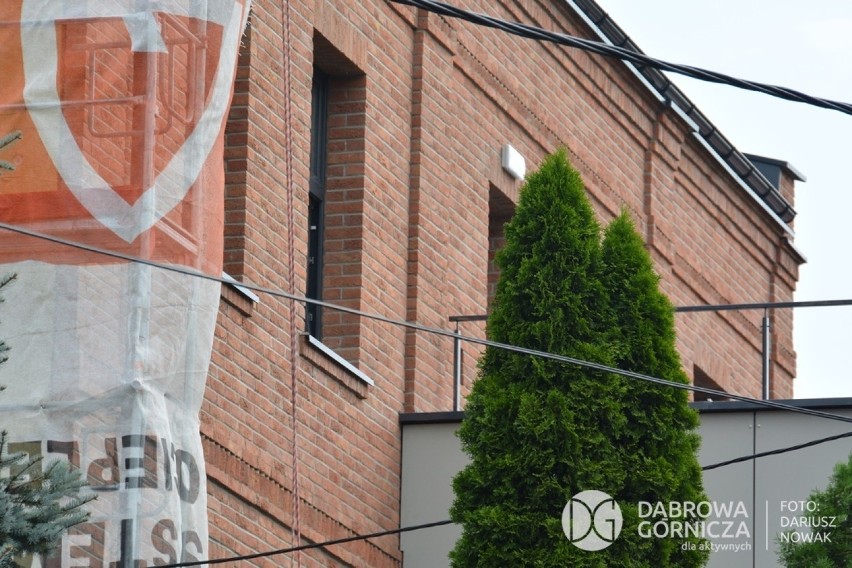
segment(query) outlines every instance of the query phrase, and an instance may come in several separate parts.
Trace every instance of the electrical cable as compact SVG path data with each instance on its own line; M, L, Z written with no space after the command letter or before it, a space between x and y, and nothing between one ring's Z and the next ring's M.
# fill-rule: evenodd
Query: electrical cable
M164 565L160 568L182 568L207 564L216 564L254 559L254 558L265 557L316 548L323 548L329 546L406 532L452 524L451 519L424 524L411 526L374 533L326 541L319 543L310 544L247 555L202 561L184 562ZM703 471L707 471L746 461L750 461L764 457L782 454L844 438L852 437L852 431L840 434L826 437L787 447L736 458L701 467Z
M852 104L812 96L793 89L743 79L693 66L678 64L656 59L634 50L581 38L547 30L531 25L508 21L483 14L464 10L446 3L429 0L389 0L390 2L411 6L441 15L466 21L478 25L500 30L523 38L549 42L575 48L628 62L640 68L647 67L678 74L703 81L721 84L761 93L783 99L841 112L852 116ZM663 90L663 97L668 89L667 85Z
M299 546L245 555L199 561L183 562L164 565L160 568L185 568L207 564L217 564L249 560L257 558L290 553L317 548L323 548L334 545L363 540L451 524L452 520L445 520L383 531L364 535L359 535ZM703 472L734 464L769 456L782 454L840 439L852 437L852 431L840 434L826 437L787 447L736 458L702 467Z
M745 80L696 67L662 61L632 50L563 34L516 22L511 22L460 9L445 3L428 0L389 0L395 3L407 5L503 31L524 38L555 43L626 61L641 68L645 66L682 75L704 81L718 83L852 115L852 105L845 103L811 96L792 89ZM562 362L660 385L737 400L812 416L852 423L852 418L724 392L667 380L556 354L465 336L449 331L351 309L285 292L240 282L240 287L291 300L291 320L295 321L295 302L311 303L378 321L481 345ZM250 560L385 536L450 524L451 520L434 522L258 553L219 559L166 564L163 568L178 568ZM111 257L229 285L234 283L195 271L159 263L26 230L0 223L1 228L29 236ZM792 446L736 458L702 467L706 471L767 456L777 455L852 436L852 431ZM292 242L288 248L292 256ZM296 540L300 539L297 527ZM296 471L294 453L294 477ZM293 403L295 413L295 390ZM291 266L290 275L295 274Z
M840 434L826 437L795 445L740 457L702 467L703 471L713 470L725 466L769 456L782 454L793 451L849 437L852 437L852 431Z
M363 535L359 535L281 549L223 558L166 564L160 568L185 568L207 564L222 564L226 562L236 562L258 558L273 556L317 548L324 548L330 546L396 534L452 524L453 520L445 520L399 528ZM782 454L841 439L852 437L852 432L845 433L795 445L732 459L702 467L702 471L707 471L741 462L750 461L764 457Z
M451 519L433 522L372 533L364 535L359 535L315 543L251 554L217 559L183 562L160 565L160 568L182 568L212 564L220 564L228 562L235 562L296 552L351 542L396 534L451 524Z
M373 320L482 345L573 364L580 366L666 386L729 398L758 405L829 419L852 423L852 418L788 405L769 400L756 399L658 378L577 359L458 334L455 332L390 318L300 296L280 290L239 282L238 286L253 291L298 302L311 303ZM137 263L188 276L217 282L224 285L234 285L234 282L179 266L167 265L142 258L48 235L0 222L0 228L26 236L117 259ZM245 560L300 551L450 524L450 520L436 522L327 541L248 555L218 559L168 564L162 568L179 568ZM702 467L706 471L763 457L781 454L852 436L852 431L787 447L736 458Z
M442 329L388 317L309 298L280 290L239 282L240 287L272 296L320 306L372 320L483 346L495 348L555 361L630 378L654 384L705 394L718 399L730 399L770 408L848 423L852 423L852 417L845 416L794 406L771 400L757 399L732 393L669 380L579 359L547 352L469 336L460 335L451 330ZM179 266L167 265L142 258L60 238L0 222L0 228L23 235L117 259L139 263L173 272L217 282L227 285L234 285L231 281Z
M160 568L184 568L206 564L218 564L228 562L235 562L305 550L324 547L405 532L409 532L423 529L452 524L451 519L424 524L411 526L368 534L348 537L294 547L246 555L202 561L183 562L164 565ZM852 431L840 434L826 437L787 447L736 458L701 467L703 471L707 471L746 461L750 461L764 457L782 454L844 438L852 437Z
M282 549L246 555L200 561L183 562L164 565L160 568L185 568L207 564L217 564L249 560L257 558L283 554L317 548L324 548L329 546L406 532L410 532L423 529L452 524L452 520L440 521L394 529L364 535L360 535ZM781 454L852 436L852 431L840 434L826 437L787 447L736 458L702 467L703 472L734 464L769 456Z

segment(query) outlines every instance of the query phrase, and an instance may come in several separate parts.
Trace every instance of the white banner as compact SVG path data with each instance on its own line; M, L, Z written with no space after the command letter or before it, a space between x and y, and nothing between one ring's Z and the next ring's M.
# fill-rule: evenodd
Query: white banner
M9 388L0 396L3 427L11 432L10 450L69 460L80 467L97 498L86 507L92 514L90 521L73 529L63 541L62 566L103 566L127 560L145 560L147 565L206 558L207 548L205 466L200 444L198 414L202 399L218 306L218 284L133 264L93 266L52 265L35 261L26 261L2 267L19 277L8 289L2 309L6 341L12 348L9 359L0 372L0 381ZM91 558L95 563L81 563L81 558Z
M0 151L0 158L15 168L0 175L0 222L142 258L221 275L223 198L222 134L232 91L239 42L248 14L247 0L89 0L81 3L52 0L4 0L0 8L0 42L4 47L0 93L0 136L16 132L21 138ZM25 560L26 564L54 566L148 566L207 558L206 480L198 418L209 364L219 300L219 283L107 257L0 229L0 275L17 274L17 280L2 292L6 302L0 305L0 335L11 348L8 362L0 367L0 428L10 431L10 450L69 461L80 468L96 500L87 505L91 519L69 531L55 557Z

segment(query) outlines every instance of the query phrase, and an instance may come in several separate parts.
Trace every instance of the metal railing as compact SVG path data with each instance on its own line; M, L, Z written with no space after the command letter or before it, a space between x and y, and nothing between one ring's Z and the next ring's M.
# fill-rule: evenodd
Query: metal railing
M453 346L454 359L453 360L453 375L454 379L453 388L453 411L459 411L461 408L461 394L463 359L462 344L460 329L460 323L478 321L487 321L488 315L460 315L458 316L450 316L449 321L455 324Z
M814 307L827 307L852 306L852 298L843 300L803 301L748 303L675 307L675 313L761 310L765 311L761 321L762 400L770 400L770 379L772 366L771 355L771 323L769 312L773 309L788 309ZM462 344L463 340L460 329L460 324L466 322L487 321L488 315L457 315L449 317L449 321L455 324L455 334L453 348L454 355L453 362L453 410L458 412L461 408L461 395L463 360Z

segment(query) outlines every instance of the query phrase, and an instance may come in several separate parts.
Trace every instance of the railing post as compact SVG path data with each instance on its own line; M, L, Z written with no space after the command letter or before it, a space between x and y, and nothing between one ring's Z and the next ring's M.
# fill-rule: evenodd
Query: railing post
M459 323L460 322L456 321L454 343L454 366L453 405L453 411L459 411L461 406L461 391L462 369L462 354Z
M768 309L765 309L762 324L762 397L765 401L770 399L770 383L771 361L771 327Z

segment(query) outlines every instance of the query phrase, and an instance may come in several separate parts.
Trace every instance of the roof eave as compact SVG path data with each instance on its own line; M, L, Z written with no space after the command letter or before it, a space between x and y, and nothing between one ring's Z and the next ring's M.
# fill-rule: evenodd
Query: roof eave
M624 63L659 100L667 102L680 111L715 158L723 164L728 172L744 185L748 193L789 234L793 233L790 225L796 214L794 208L751 162L747 156L734 147L684 93L673 84L661 71L647 67L639 68L627 62ZM594 0L565 0L567 5L583 18L592 30L606 43L642 53L640 49ZM788 164L784 163L797 179L804 181L804 177Z

